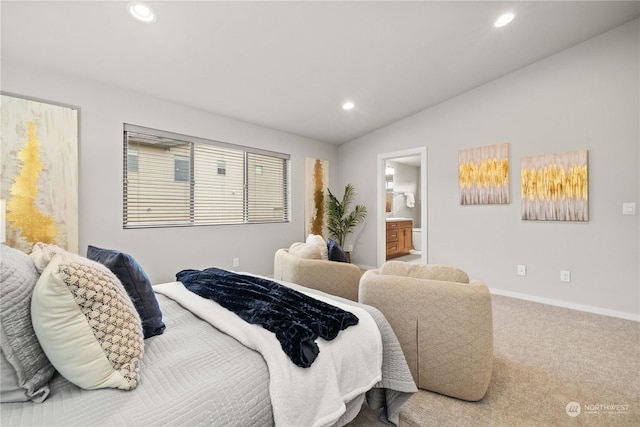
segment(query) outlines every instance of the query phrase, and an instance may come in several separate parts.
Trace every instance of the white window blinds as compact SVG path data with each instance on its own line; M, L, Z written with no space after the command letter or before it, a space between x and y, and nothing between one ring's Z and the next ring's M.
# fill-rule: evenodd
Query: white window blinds
M213 141L125 124L124 129L124 181L123 220L124 228L130 228L274 222L289 222L289 155Z

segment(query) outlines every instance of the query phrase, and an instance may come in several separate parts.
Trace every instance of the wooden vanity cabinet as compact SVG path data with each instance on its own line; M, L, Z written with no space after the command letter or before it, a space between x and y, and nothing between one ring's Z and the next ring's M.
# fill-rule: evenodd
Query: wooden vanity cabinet
M400 221L386 221L386 259L389 259L409 254L412 248L412 220L402 220Z

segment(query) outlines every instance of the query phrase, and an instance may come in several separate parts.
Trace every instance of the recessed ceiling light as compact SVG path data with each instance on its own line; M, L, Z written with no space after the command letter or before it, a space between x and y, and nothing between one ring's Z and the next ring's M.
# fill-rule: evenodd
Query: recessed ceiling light
M510 12L502 15L495 21L494 26L498 28L504 26L508 24L514 19L515 15L515 14Z
M350 110L354 108L355 106L356 105L352 102L350 101L346 101L342 106L343 109L346 110Z
M156 16L152 8L144 3L137 1L128 2L127 9L130 15L136 19L142 22L149 23L155 22Z

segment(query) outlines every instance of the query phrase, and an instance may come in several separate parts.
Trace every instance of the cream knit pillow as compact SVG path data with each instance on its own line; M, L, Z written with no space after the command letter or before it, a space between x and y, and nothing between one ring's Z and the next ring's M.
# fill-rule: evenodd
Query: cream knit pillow
M54 254L44 268L34 290L31 305L31 313L34 330L45 353L55 368L68 380L85 389L108 388L131 389L138 385L138 366L143 354L144 345L142 328L139 316L121 283L109 269L102 265L77 255L56 249ZM52 251L34 249L32 256L36 265L42 268Z

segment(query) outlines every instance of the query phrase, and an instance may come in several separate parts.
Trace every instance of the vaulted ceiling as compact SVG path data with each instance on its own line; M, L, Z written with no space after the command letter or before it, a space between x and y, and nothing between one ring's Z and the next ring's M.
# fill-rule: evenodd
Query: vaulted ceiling
M260 1L147 1L158 17L152 24L137 22L127 13L127 2L111 1L1 1L1 59L111 85L229 117L338 145L463 93L639 17L640 1L613 1L310 1L282 2ZM497 29L492 23L506 10L517 14L511 24ZM346 112L340 106L349 99L356 107Z

